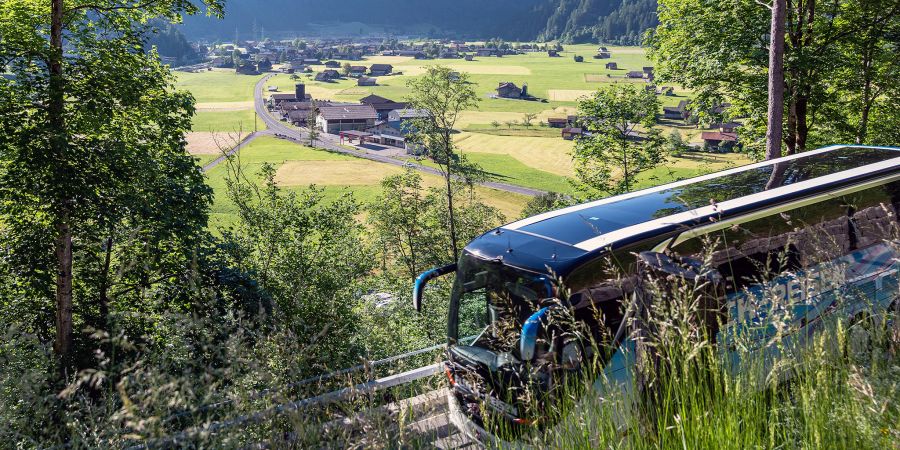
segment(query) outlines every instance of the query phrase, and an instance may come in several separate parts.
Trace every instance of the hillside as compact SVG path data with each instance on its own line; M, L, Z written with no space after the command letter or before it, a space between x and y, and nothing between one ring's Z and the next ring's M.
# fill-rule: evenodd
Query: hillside
M636 43L645 28L656 25L656 0L459 0L452 2L432 0L347 0L334 4L301 0L233 0L228 3L228 13L223 21L202 17L191 17L186 20L182 30L191 38L231 39L237 34L241 40L262 37L291 37L299 35L346 36L366 34L416 35L481 39L499 37L509 40L560 39L566 42L581 42Z

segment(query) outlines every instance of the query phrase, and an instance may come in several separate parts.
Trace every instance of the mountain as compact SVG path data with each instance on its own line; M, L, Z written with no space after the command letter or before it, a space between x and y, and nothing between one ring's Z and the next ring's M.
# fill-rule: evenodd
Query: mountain
M308 0L229 0L224 20L196 16L187 18L181 28L188 37L219 40L254 39L262 37L287 38L299 36L346 36L379 34L482 39L497 37L509 40L560 39L566 42L583 42L636 43L644 29L656 23L656 0L353 0L327 2Z
M543 7L549 9L545 28L537 36L538 40L552 40L556 39L569 43L599 42L625 44L639 44L644 31L657 25L656 10L657 4L656 0L557 0L546 3Z

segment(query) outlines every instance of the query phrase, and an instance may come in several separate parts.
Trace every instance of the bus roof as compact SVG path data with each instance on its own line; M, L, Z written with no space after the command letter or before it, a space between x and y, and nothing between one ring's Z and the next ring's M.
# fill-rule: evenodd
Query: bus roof
M550 270L563 277L586 258L591 259L612 248L708 222L711 217L723 218L785 202L896 172L900 165L900 149L887 147L851 146L832 146L711 174L557 210L513 222L477 238L466 247L466 251L484 259L503 259L506 264L540 272Z

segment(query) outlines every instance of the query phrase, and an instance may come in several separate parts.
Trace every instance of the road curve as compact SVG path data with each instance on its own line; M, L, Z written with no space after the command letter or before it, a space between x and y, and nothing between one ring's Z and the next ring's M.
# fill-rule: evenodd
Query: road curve
M273 134L283 138L302 143L308 142L307 133L286 125L269 113L263 97L263 90L265 83L276 74L269 74L258 81L254 89L254 105L257 115L268 127L267 134ZM386 156L354 151L340 145L338 137L321 132L316 143L316 147L382 163L400 166L407 166L426 173L442 176L440 171L434 168L411 162L403 161ZM506 183L491 181L486 181L478 183L486 187L528 196L536 196L547 192L539 190ZM257 136L252 135L240 145L243 146Z

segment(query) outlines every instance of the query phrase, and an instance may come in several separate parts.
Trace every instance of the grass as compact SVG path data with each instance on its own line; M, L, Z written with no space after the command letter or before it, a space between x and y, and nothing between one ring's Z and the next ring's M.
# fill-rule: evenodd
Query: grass
M199 132L252 132L255 128L261 130L266 128L264 123L260 120L256 119L254 110L248 109L249 110L225 111L197 111L193 119L192 126L192 131Z
M323 188L326 200L336 199L347 192L352 193L355 199L363 203L373 203L381 193L380 181L386 176L399 173L404 169L396 166L364 160L345 155L314 149L272 137L264 136L253 141L239 153L239 161L249 176L257 176L263 164L268 163L278 167L277 180L285 190L301 190L313 184ZM213 188L215 198L211 211L211 226L227 226L235 220L235 207L227 197L225 181L228 169L224 163L207 172L207 183ZM510 220L517 218L528 198L524 196L477 186L476 191L486 203L497 208ZM424 186L437 186L442 183L438 176L423 174Z
M238 75L232 70L222 70L195 73L177 72L176 88L191 91L198 104L228 102L244 102L253 100L253 87L262 76Z

